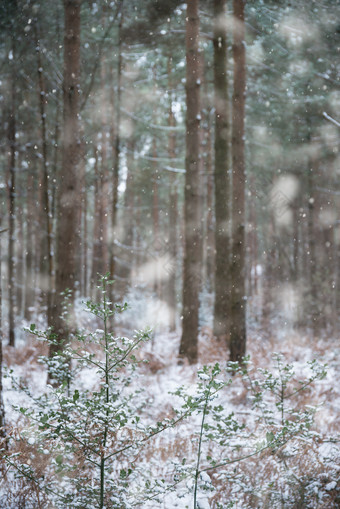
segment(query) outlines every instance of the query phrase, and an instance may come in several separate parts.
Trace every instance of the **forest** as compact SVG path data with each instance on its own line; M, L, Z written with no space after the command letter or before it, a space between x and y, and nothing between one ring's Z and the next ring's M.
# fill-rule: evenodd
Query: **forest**
M0 0L0 507L6 509L84 508L89 509L305 509L330 509L340 507L340 340L339 336L340 274L340 1L334 0Z

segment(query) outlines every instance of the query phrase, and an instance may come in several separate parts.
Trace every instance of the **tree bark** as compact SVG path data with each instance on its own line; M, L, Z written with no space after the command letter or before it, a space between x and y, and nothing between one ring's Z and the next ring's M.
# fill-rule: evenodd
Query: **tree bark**
M169 278L168 285L169 326L171 332L176 330L176 316L177 298L176 291L177 259L177 214L178 203L177 177L175 172L170 172L170 190L169 201L170 205L169 210L169 245L170 265L168 269L168 274ZM172 90L173 86L172 79L172 60L170 56L168 59L168 81L170 93L168 124L171 129L175 128L176 121L173 109L173 95ZM171 165L176 155L176 136L174 130L170 130L168 140L168 153Z
M184 194L185 200L184 210L185 232L184 266L183 275L183 312L182 333L179 353L180 357L186 358L191 365L197 361L198 349L199 292L201 281L200 229L201 225L199 214L199 171L200 119L200 92L199 69L199 52L198 48L199 32L199 0L189 0L187 4L186 27L186 103L187 107L186 122L186 131L185 190Z
M314 335L319 332L320 324L319 299L319 290L318 271L316 249L316 241L315 243L316 234L315 221L316 223L315 212L315 203L314 174L316 170L316 164L312 158L307 162L309 163L308 172L308 220L307 224L308 230L308 238L309 270L310 303L310 310L311 324Z
M40 283L39 287L43 297L47 304L47 315L51 320L52 293L53 279L52 234L52 223L50 210L49 191L49 180L48 167L47 144L46 121L46 104L44 80L39 36L38 32L38 28L36 28L35 40L36 44L37 60L38 88L39 112L40 116L41 136L42 168L42 173L40 179L40 189L41 217L43 225L40 235L40 268L39 277Z
M62 166L59 176L59 184L57 192L57 221L56 244L56 291L53 309L53 322L54 330L58 337L59 343L67 338L71 323L66 321L62 318L64 297L61 293L68 289L72 292L71 301L72 305L76 285L76 254L80 251L79 228L79 172L81 149L79 137L79 121L78 117L79 107L80 48L80 0L64 0L65 29L64 42L64 71L63 94L63 119ZM50 354L54 353L62 347L61 343L59 347L55 346L51 347ZM72 306L70 318L72 320Z
M1 263L1 241L0 244L0 437L5 437L5 411L3 397L3 377L2 373L3 365L3 342L2 319L2 273L1 268L2 270ZM4 232L0 231L0 235ZM1 220L0 223L1 225Z
M245 105L246 83L245 36L244 9L246 0L233 0L234 23L233 36L234 86L232 104L232 169L233 189L232 212L232 251L231 274L231 325L230 348L230 360L239 362L246 353L246 329L245 260L246 253L245 244L245 186L246 182L245 165Z
M214 146L215 156L215 218L216 222L215 243L216 248L215 263L215 292L214 315L214 335L228 342L230 334L230 279L229 274L230 266L229 262L230 256L229 230L230 226L229 201L230 188L228 171L229 161L229 146L230 130L227 71L226 8L226 0L214 0L214 36L213 40L214 52L214 77L215 99L215 142Z
M8 243L8 290L9 308L8 312L9 328L9 345L13 347L15 346L15 320L14 322L16 300L15 297L15 262L14 258L15 240L15 199L16 177L15 173L16 157L16 125L14 109L14 98L13 100L12 110L9 116L8 123L8 129L7 133L9 149L9 175L8 186L9 220Z
M117 219L118 197L119 176L121 143L120 134L121 112L122 79L122 68L123 64L122 47L122 40L121 36L123 21L123 14L121 11L120 15L118 29L118 49L117 84L116 105L114 128L115 126L115 133L112 130L112 134L115 134L114 138L114 158L112 182L113 189L112 194L112 205L111 228L112 233L110 255L110 271L111 277L113 280L116 272L115 255L115 241L117 237ZM114 302L114 288L111 286L111 301ZM112 327L113 323L114 317L112 317Z
M36 227L36 214L35 205L36 201L34 180L36 176L35 174L32 155L29 153L27 156L29 166L25 183L27 191L26 212L25 257L26 272L25 285L25 308L24 315L26 320L30 320L31 316L31 309L35 307L35 296L36 278L35 265L34 261L36 257L37 236Z
M131 279L132 266L134 261L135 252L134 247L134 213L135 191L134 179L135 171L135 148L136 140L133 135L127 140L127 169L126 186L124 196L124 204L123 229L124 233L122 251L123 249L123 262L119 268L120 287L122 296L126 295Z

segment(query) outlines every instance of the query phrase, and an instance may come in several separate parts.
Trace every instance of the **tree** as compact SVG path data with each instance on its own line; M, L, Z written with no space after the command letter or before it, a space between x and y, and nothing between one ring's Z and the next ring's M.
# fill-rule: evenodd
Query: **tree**
M4 425L5 427L5 411L3 397L3 374L2 376L3 370L3 342L2 319L2 283L1 285L2 280L1 253L1 242L0 244L0 437L3 437L5 434ZM7 230L0 230L0 235L5 232Z
M35 41L37 61L38 89L38 94L41 134L42 173L39 180L41 212L41 219L44 226L41 231L40 248L40 260L39 267L40 288L47 299L47 309L48 323L51 323L52 318L51 316L53 276L52 237L52 222L50 206L49 178L47 148L47 142L46 95L41 54L39 27L37 22L35 28Z
M59 177L57 212L56 255L56 269L55 300L53 308L53 326L59 340L65 339L68 331L67 326L62 318L63 308L63 292L68 289L74 293L76 285L75 277L76 271L76 254L79 249L79 202L79 186L78 182L79 176L80 154L79 127L79 90L80 60L80 0L64 0L65 31L64 36L64 66L63 89L63 121L62 166ZM51 355L59 348L51 346Z
M177 233L178 209L177 211L178 201L177 178L176 174L173 170L170 174L170 188L169 199L170 203L169 216L169 248L171 257L172 269L169 275L168 286L168 302L170 314L170 331L175 331L176 327L176 310L177 300L176 296L177 256ZM175 159L176 151L176 137L174 129L176 121L173 109L173 90L172 73L172 60L170 56L168 58L168 70L169 98L168 123L170 129L168 140L168 152L170 161Z
M230 189L228 169L229 163L229 107L227 73L227 52L225 0L214 0L214 34L213 38L214 56L214 82L215 104L215 169L214 173L215 181L215 244L216 248L215 263L215 292L214 315L214 335L229 340L230 318L230 287L229 272L230 268L229 259L229 225L230 221L229 212L229 197Z
M185 207L184 211L185 231L185 246L183 274L183 311L182 332L179 355L188 359L189 363L196 363L198 353L198 326L200 275L200 246L201 242L200 235L201 222L199 216L199 185L200 101L199 58L198 42L199 36L199 4L198 0L187 1L186 30L186 151L185 167L186 171L185 178Z
M245 354L246 348L246 306L245 283L246 274L245 269L245 257L246 253L245 238L245 186L246 182L245 165L245 105L246 83L245 38L245 29L244 14L245 0L233 0L234 21L233 28L233 50L234 76L232 106L232 176L233 182L232 217L232 251L231 274L231 325L230 348L230 357L232 361L240 361Z
M14 92L13 92L11 109L8 120L8 129L7 133L9 149L9 174L8 185L9 221L8 244L8 265L9 313L9 345L13 347L15 346L15 292L15 262L14 258L15 236L15 211L16 167L16 131L15 106ZM13 89L14 91L14 79L13 81Z
M114 156L112 182L113 190L111 221L112 236L110 250L110 273L112 278L114 278L116 273L116 262L115 257L116 255L115 242L117 234L117 222L118 200L119 173L120 169L121 149L121 134L120 130L121 118L122 81L123 62L122 45L123 11L121 11L119 16L117 50L118 54L117 71L117 83L115 122L112 131L112 142L114 142ZM113 294L114 290L112 289L111 298L113 302ZM114 102L112 99L112 105L114 108ZM123 6L123 0L121 2L121 6Z

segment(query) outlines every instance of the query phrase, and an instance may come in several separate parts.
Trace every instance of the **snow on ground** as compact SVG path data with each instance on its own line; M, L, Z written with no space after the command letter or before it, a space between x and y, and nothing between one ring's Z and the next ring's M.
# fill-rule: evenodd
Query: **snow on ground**
M128 312L118 320L117 334L131 335L136 326L152 325L152 321L157 322L157 326L151 341L144 346L142 356L149 363L141 368L141 373L135 380L136 385L144 389L144 397L148 404L150 419L160 419L172 414L171 407L178 405L178 398L169 394L184 384L190 390L197 382L197 369L203 364L219 362L223 365L229 359L226 346L214 340L208 325L202 327L199 344L199 366L190 366L186 364L178 364L177 354L179 347L180 333L168 333L165 319L166 307L160 304L152 314L152 301L143 314L143 303L138 302L139 309L133 311L133 303ZM340 423L340 387L338 383L340 376L340 343L338 338L325 335L315 337L308 331L302 331L283 325L281 321L273 321L270 332L263 333L254 319L249 328L248 351L256 367L269 368L272 364L271 353L276 352L282 353L286 361L292 364L297 374L306 376L306 362L316 358L319 362L328 364L328 373L324 379L315 383L304 398L303 403L307 405L320 405L315 421L316 428L326 439L331 437L339 439ZM200 416L196 416L177 429L171 430L155 438L145 457L145 472L151 467L158 470L154 475L164 476L169 463L180 462L184 455L195 458L198 444L196 435L200 425ZM46 384L46 374L37 360L38 355L46 352L37 341L22 334L18 348L14 350L6 346L4 350L5 363L13 370L16 379L24 378L36 394L43 392ZM244 386L240 380L235 380L231 387L227 388L220 399L227 414L233 411L238 417L250 426L254 425L254 416L250 410ZM143 509L152 509L157 507L169 509L192 507L192 495L188 495L187 489L183 498L179 498L183 487L179 486L178 491L162 497L158 504L154 501L142 504ZM18 417L12 406L25 404L25 397L12 390L9 378L4 378L4 396L7 423L15 425ZM320 456L329 457L333 454L335 463L339 458L339 446L326 441L318 447ZM217 507L213 492L199 493L198 508L205 509ZM82 327L97 326L89 314L78 312ZM82 372L82 383L89 389L95 378L90 370ZM328 480L323 489L323 494L339 487L339 480ZM211 474L218 486L218 474ZM266 468L258 463L256 469Z

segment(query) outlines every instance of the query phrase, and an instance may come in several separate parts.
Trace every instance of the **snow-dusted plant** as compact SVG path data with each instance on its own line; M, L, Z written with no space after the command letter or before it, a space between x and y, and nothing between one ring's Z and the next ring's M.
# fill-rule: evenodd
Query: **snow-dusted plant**
M100 278L102 301L98 304L86 302L87 310L102 322L102 329L74 334L56 356L42 358L53 383L48 385L45 393L37 397L21 382L13 381L31 400L30 406L18 408L26 421L21 430L9 433L7 450L1 451L13 476L33 487L25 502L25 507L87 508L126 509L134 507L153 508L163 504L164 497L170 493L181 507L191 509L238 507L275 507L277 503L291 501L296 495L292 486L303 488L295 471L289 465L290 457L300 444L311 444L317 435L312 428L315 409L304 404L294 404L313 382L326 376L326 368L314 361L309 364L310 373L305 380L296 381L292 366L284 364L282 356L275 355L276 369L255 369L247 357L242 364L232 363L222 368L218 363L198 369L198 382L171 393L182 400L181 408L168 411L175 416L157 421L148 410L149 401L143 397L141 384L132 384L134 376L138 376L139 363L134 353L150 336L150 331L137 332L133 338L115 337L110 331L109 324L113 315L124 310L126 306L112 305L108 300L109 275ZM154 437L174 427L180 436L184 425L183 435L192 443L191 453L174 459L170 453L165 461L168 472L164 477L152 473L153 459L146 461L145 448ZM233 412L229 402L230 373L239 375L246 390L247 420ZM262 471L267 463L276 476L262 482L253 480L243 465L250 465L253 473L260 461ZM56 341L50 331L40 333L33 324L29 330L37 337L49 343ZM86 377L91 379L86 389Z
M46 365L52 382L41 396L35 397L27 386L13 382L30 397L31 403L29 407L17 408L26 419L27 426L19 436L12 436L13 441L24 442L25 453L24 458L19 452L11 453L11 442L6 457L6 463L12 467L16 476L24 478L44 492L53 507L110 508L121 509L131 507L136 502L132 487L136 485L138 458L145 443L155 435L174 425L178 419L168 419L155 423L142 423L144 400L140 390L132 390L131 383L139 364L135 355L136 350L150 338L150 330L137 332L133 338L115 337L110 331L108 325L113 313L125 311L126 306L112 305L108 300L108 286L110 282L107 274L101 278L99 288L103 297L100 303L86 302L86 308L102 322L103 328L90 333L76 333L53 358L44 357L40 360ZM56 341L50 331L40 332L32 324L29 331L39 338L50 343ZM91 388L84 390L84 377L91 377ZM44 464L43 471L36 468L42 460Z
M304 479L304 474L294 462L297 458L301 461L307 450L314 450L316 442L322 443L322 437L314 428L314 418L317 408L308 404L304 400L312 384L318 380L322 380L327 375L327 366L320 364L315 360L308 362L304 369L308 372L306 378L300 379L296 376L292 365L285 363L282 354L274 353L273 357L274 365L272 369L255 368L248 356L242 364L229 363L229 369L240 375L247 391L247 400L251 406L254 421L253 430L249 429L249 434L243 450L248 453L240 457L243 461L233 470L227 469L217 474L218 482L231 483L230 498L236 504L240 502L240 496L242 492L244 507L282 507L309 506L305 497L307 492ZM230 465L233 461L225 460L224 466ZM255 474L261 470L262 480ZM321 454L316 452L319 457L319 463L321 466ZM222 461L218 466L224 465Z
M307 364L308 376L302 380L297 379L291 365L285 364L282 355L274 354L274 369L255 369L248 357L242 364L228 363L226 370L217 363L211 366L205 366L198 371L198 384L189 388L182 387L174 393L184 399L183 408L190 409L195 432L191 439L194 444L195 456L182 459L182 463L177 465L177 482L185 485L184 489L177 488L179 496L189 495L189 502L182 503L184 508L192 509L238 507L254 507L277 507L282 503L283 491L291 508L301 495L302 486L294 470L290 468L287 462L292 455L299 452L299 446L312 445L320 435L313 429L314 416L316 408L300 402L300 398L315 381L323 379L326 375L326 367L314 361ZM233 381L227 376L231 373L240 375L247 392L246 405L251 408L246 411L247 419L231 411L228 401L230 394L228 389ZM280 474L276 477L261 480L256 473L260 468ZM247 478L247 468L243 469L243 465L252 466L253 479ZM279 465L278 469L273 469L273 463ZM245 504L250 498L252 501L249 506Z

